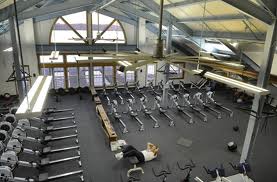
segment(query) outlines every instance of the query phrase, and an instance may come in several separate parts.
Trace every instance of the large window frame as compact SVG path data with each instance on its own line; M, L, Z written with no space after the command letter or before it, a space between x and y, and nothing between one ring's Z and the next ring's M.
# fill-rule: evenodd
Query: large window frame
M56 25L58 21L62 21L80 40L73 44L85 44L89 45L90 44L89 42L91 41L86 40L86 37L83 37L78 31L62 16L57 18L56 19L52 25L51 28L49 36L49 44L71 44L73 43L71 42L67 42L61 43L63 42L58 43L52 42L52 36L54 31L55 25ZM117 43L120 44L127 44L127 39L126 32L122 24L118 19L111 17L113 20L113 21L105 27L103 28L105 29L101 32L99 32L101 36L105 35L106 31L108 31L110 27L112 27L114 24L118 23L119 26L123 33L124 41L124 43ZM87 31L91 29L93 33L93 25L90 29L88 26L90 25L88 23L90 18L87 17L87 13L86 16L86 27L87 27L86 31L86 35L88 35L88 33ZM106 43L98 43L97 41L94 43L101 44L116 44L114 43ZM93 13L90 13L91 18L93 18ZM101 40L100 38L99 41ZM103 15L105 16L107 15ZM110 16L107 16L108 17Z

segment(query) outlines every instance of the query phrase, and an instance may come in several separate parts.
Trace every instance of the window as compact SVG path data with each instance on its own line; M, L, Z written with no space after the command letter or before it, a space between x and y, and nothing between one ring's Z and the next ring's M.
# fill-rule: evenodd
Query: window
M105 84L106 86L110 86L113 85L113 66L105 66L104 69L104 78Z
M120 66L117 66L116 75L116 79L117 85L124 85L125 81L125 73L120 71L118 71L119 67Z
M50 36L51 43L87 43L88 39L87 38L87 15L85 11L81 12L59 17L53 26ZM93 39L97 39L95 43L126 43L124 31L119 21L112 18L99 13L93 12L88 16L92 16L92 33Z
M89 77L90 77L89 71L89 67L80 67L79 70L79 75L80 87L90 86L88 85L90 85L90 81Z
M88 60L88 57L81 56L75 55L67 55L66 60L67 58L66 62L67 60L67 63L76 63L77 61L81 62L82 61Z
M133 71L127 71L126 74L126 81L130 83L136 82L135 81L135 72Z
M183 64L178 64L177 63L178 67L177 66L173 65L170 65L170 73L169 78L174 78L172 79L177 78L183 78L183 70L180 68L179 67L183 67Z
M57 68L53 68L54 82L54 88L56 89L61 88L65 88L65 79L64 72L64 68L59 68L55 67Z
M103 86L103 67L99 66L95 66L93 70L94 86L97 87Z
M147 68L146 82L147 86L149 82L154 82L155 80L155 64L149 64L148 63Z
M67 68L68 76L68 85L69 89L70 87L77 88L79 84L78 83L78 68L76 67L69 67Z
M45 76L49 76L53 75L52 72L53 69L51 68L40 68L40 74ZM53 83L54 83L52 78L52 81L51 88L53 88Z
M51 60L50 55L41 55L40 58L40 63L43 64L59 63L63 63L63 56L61 55L59 55L57 59L52 59Z

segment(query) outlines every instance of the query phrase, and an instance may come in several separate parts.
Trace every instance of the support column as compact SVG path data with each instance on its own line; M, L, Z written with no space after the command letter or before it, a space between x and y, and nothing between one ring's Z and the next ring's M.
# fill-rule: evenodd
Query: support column
M24 83L23 78L21 72L21 66L20 62L21 62L20 54L19 41L18 32L16 26L17 26L16 22L16 18L14 16L9 18L10 32L12 44L13 50L14 66L17 85L17 89L19 97L20 102L23 101L24 97Z
M251 114L256 114L256 117L250 116L247 129L244 143L240 160L240 162L243 162L250 159L252 154L256 139L260 126L260 122L259 118L262 114L262 111L264 106L265 96L255 95L255 96L252 107L252 111L255 111ZM264 45L263 62L260 68L259 76L258 77L257 86L265 88L267 87L269 79L276 47L277 33L277 29L276 20L274 20L273 24L269 26L268 27L265 43Z
M163 99L163 105L166 109L168 102L168 98L169 82L168 84L169 78L170 65L169 63L165 63L164 78L164 83L163 96L162 101ZM170 54L171 53L172 41L172 25L170 22L167 27L167 31L166 44L166 54Z
M88 37L87 41L90 46L92 45L93 39L92 41L93 36L92 23L92 16L90 11L88 11L86 12L87 22L87 39ZM89 77L90 82L90 86L94 86L94 81L92 62L93 58L89 57L90 67L89 66L90 79ZM90 49L89 54L92 54L92 52Z
M143 18L139 17L138 20L137 35L137 47L140 49L145 45L146 41L146 20Z

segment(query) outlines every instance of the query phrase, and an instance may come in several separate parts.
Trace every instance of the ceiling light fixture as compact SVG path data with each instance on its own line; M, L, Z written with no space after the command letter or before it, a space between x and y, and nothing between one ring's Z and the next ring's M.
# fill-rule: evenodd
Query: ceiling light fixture
M259 87L253 85L240 81L223 76L210 72L206 72L203 76L210 79L223 83L232 87L238 88L254 94L264 95L268 95L270 93L269 90ZM192 71L196 74L200 74L203 70L199 69L198 70L194 70Z
M5 52L12 52L13 51L13 47L10 47L4 50L2 51Z

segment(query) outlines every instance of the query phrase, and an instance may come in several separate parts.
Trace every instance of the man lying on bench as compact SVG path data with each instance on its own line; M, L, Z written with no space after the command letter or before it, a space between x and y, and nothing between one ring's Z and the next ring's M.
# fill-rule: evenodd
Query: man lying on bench
M130 158L134 157L137 158L138 162L139 163L143 163L149 161L150 161L156 158L158 153L159 149L158 147L151 143L147 143L147 149L146 149L142 151L138 151L137 149L130 145L126 145L121 148L123 148L122 152L115 154L115 157L119 160L123 158Z

